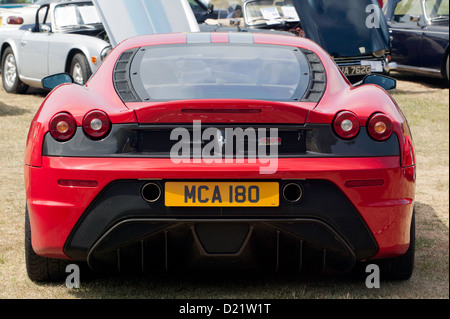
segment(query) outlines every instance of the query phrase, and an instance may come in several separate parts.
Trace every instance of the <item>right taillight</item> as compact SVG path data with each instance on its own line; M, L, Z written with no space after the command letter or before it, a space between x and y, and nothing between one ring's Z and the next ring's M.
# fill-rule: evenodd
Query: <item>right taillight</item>
M353 112L347 111L342 111L337 114L333 122L333 127L336 134L340 137L344 139L351 139L355 137L359 133L360 127L359 119Z
M55 140L62 141L66 141L72 138L75 133L77 128L77 124L75 118L69 113L63 112L55 115L50 121L50 133Z
M393 125L391 119L386 115L382 113L377 113L372 115L367 123L367 129L370 136L374 139L378 141L384 141L388 139L392 135L393 129Z

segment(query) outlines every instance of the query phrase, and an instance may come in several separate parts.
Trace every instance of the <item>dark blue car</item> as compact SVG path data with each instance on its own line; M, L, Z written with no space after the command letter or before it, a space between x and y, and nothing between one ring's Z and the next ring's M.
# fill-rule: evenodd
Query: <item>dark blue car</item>
M397 71L407 71L434 77L440 77L449 82L449 0L388 0L384 10L393 37L392 44L392 60L398 64Z

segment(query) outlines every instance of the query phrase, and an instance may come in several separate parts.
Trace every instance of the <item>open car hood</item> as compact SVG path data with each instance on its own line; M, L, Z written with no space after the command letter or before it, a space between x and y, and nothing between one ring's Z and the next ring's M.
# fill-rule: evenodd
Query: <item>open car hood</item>
M390 49L390 36L388 26L377 0L292 0L301 21L306 37L316 42L334 57L353 57L370 54L377 51ZM370 10L376 7L376 12ZM372 20L375 16L378 21Z
M131 37L143 35L163 33L182 32L199 32L199 27L191 8L186 0L143 0L139 1L111 0L93 0L95 6L107 32L113 47L124 40Z

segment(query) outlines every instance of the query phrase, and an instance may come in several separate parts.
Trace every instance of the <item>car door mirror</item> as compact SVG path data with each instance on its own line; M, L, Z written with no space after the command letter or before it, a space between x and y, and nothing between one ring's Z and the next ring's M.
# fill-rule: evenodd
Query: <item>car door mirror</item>
M51 28L50 26L46 24L42 24L41 27L41 32L45 33L49 33L51 32Z
M388 90L392 90L396 88L396 83L398 82L394 79L390 77L382 75L376 74L372 74L368 75L363 79L362 84L374 84L379 86L388 91Z
M43 78L41 81L43 88L51 90L62 84L73 83L74 83L74 81L71 75L66 73L58 73L60 74L56 74Z

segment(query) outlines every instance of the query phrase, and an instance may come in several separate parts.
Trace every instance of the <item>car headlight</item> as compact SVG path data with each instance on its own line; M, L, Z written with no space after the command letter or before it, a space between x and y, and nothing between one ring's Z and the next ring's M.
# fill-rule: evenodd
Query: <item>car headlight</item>
M110 46L106 47L101 51L100 57L102 62L103 62L103 61L109 54L112 50L112 47Z
M372 53L373 55L374 56L378 58L384 57L383 56L386 54L386 50L385 49L381 49L381 50L376 51Z

